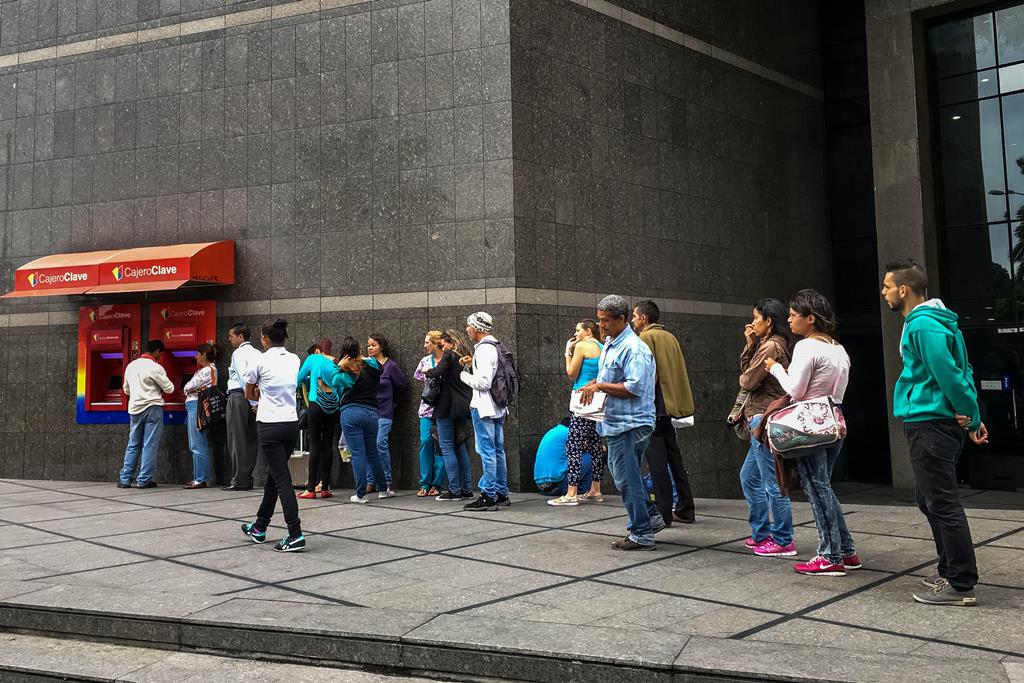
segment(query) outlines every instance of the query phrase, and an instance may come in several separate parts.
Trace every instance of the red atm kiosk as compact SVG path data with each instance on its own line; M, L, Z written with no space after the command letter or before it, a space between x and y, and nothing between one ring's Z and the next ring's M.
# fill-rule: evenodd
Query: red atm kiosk
M140 305L107 305L79 308L78 362L76 414L78 424L117 423L128 423L127 407L128 399L122 389L125 366L140 355L141 309Z
M216 338L216 302L211 300L204 301L178 302L152 304L150 308L150 330L149 339L160 339L166 347L160 360L176 390L165 397L164 424L183 424L185 416L184 407L185 398L183 388L197 370L196 350L199 345L205 343L214 343Z

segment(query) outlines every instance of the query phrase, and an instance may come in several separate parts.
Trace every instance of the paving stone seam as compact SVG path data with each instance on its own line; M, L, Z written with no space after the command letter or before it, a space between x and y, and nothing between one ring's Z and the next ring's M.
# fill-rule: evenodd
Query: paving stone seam
M924 568L936 563L937 559L932 559L901 571L855 588L843 594L834 596L819 603L798 610L785 617L742 631L729 637L734 640L740 640L773 627L804 616L814 611L831 605L870 589L909 575ZM980 548L991 542L1014 534L1024 530L1024 525L1014 530L1003 533L979 543L974 544L974 548Z

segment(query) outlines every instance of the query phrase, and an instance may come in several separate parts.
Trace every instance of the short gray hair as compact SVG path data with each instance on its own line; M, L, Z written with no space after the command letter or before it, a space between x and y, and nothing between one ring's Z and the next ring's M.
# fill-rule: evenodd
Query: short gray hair
M616 318L621 317L628 317L630 313L630 308L628 303L624 297L615 294L606 296L600 300L597 306L597 310L604 311Z

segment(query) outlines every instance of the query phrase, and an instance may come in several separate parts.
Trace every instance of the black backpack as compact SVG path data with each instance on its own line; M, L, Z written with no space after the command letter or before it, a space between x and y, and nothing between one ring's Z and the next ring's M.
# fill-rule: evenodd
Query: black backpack
M513 356L508 348L501 341L482 341L482 343L494 346L497 352L498 358L497 365L490 389L490 395L495 405L501 408L506 408L514 401L519 389L519 377Z

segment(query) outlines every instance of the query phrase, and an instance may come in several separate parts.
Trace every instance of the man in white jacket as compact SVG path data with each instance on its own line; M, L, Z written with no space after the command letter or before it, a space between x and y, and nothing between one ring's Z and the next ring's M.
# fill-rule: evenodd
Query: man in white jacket
M124 463L119 475L118 488L129 488L141 453L141 465L137 478L138 489L156 488L157 484L151 480L156 467L157 454L163 426L164 394L173 393L174 387L159 361L165 346L160 340L150 340L146 346L146 352L126 366L124 374L123 391L129 398L128 412L130 417L129 441L124 456Z
M478 499L464 506L465 511L493 511L510 504L503 428L506 409L495 404L490 391L498 366L498 340L492 335L493 319L489 314L481 311L467 317L466 333L475 346L474 355L460 360L464 367L471 363L471 371L463 370L460 376L462 381L473 389L473 396L470 404L475 436L476 447L481 459L483 472L479 484L481 494Z

